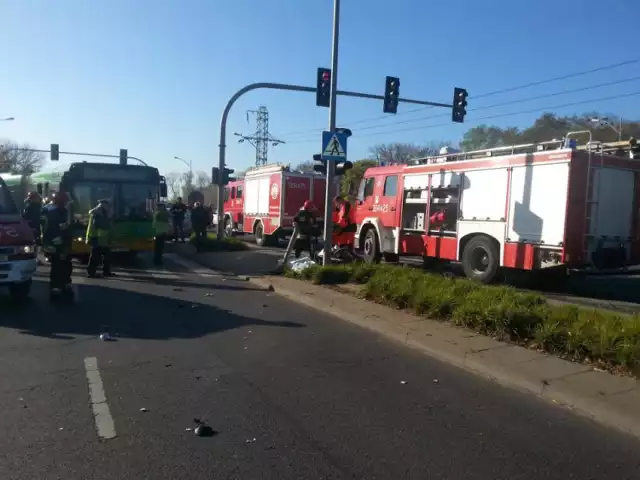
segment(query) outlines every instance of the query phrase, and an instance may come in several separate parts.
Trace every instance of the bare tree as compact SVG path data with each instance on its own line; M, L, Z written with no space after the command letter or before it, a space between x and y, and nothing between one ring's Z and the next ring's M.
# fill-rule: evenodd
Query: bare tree
M307 160L307 161L302 162L293 168L291 169L294 171L299 171L305 173L314 173L314 168L313 170L314 162L312 161Z
M192 171L187 171L182 174L182 195L183 199L188 197L190 193L194 190L194 186L193 182L194 178L194 175Z
M0 142L0 171L7 171L14 174L29 175L41 169L46 157L40 152L33 151L34 147L27 144L20 145L14 142L9 141L5 142Z
M181 178L180 173L176 172L169 172L165 177L166 184L172 198L174 199L180 196Z
M434 142L425 146L420 146L415 144L405 143L399 143L381 144L371 148L372 159L388 164L408 164L411 159L424 157L437 154L439 149L446 144L443 142Z
M203 171L198 171L197 173L196 171L195 182L195 187L200 190L202 190L206 188L211 185L211 179L209 175L205 172Z

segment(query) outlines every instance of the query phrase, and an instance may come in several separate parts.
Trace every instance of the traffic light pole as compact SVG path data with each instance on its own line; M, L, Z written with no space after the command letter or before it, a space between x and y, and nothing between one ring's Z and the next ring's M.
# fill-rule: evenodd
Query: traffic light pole
M228 116L232 107L238 99L248 92L259 89L270 89L288 91L293 91L315 93L317 89L314 87L308 87L296 85L278 83L261 82L248 85L239 90L230 98L225 107L222 114L220 124L219 153L219 168L221 173L225 167L226 153L226 133ZM224 196L224 186L221 185L218 193L218 221L217 230L218 238L222 238L224 233L224 226L223 222L224 216L223 208ZM336 96L343 96L379 100L384 100L384 96L349 91L335 90ZM447 104L427 101L398 98L399 103L403 103L439 107L452 108L452 104ZM335 105L335 101L331 104Z
M109 158L120 158L120 155L98 154L93 153L77 152L69 152L59 151L59 154L94 157ZM4 150L0 150L1 151L23 151L43 153L50 153L51 150L25 148L11 148ZM148 167L149 165L141 159L136 157L129 156L126 158L138 161L144 165Z
M329 117L329 131L333 133L336 131L337 95L338 61L339 45L339 29L340 7L340 0L334 0L333 24L331 78ZM322 260L324 266L331 265L331 251L333 227L333 188L334 170L335 162L326 161L326 183L324 213L323 257Z

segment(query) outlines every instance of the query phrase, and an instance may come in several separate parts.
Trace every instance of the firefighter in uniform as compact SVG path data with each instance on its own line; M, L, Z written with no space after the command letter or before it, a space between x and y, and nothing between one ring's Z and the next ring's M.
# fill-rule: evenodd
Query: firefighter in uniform
M72 264L70 255L72 242L68 205L70 200L64 192L58 192L53 195L50 203L42 211L43 228L42 235L43 250L49 255L51 265L49 286L51 296L64 295L72 296L71 283Z
M316 229L316 210L315 206L311 200L307 200L295 216L293 221L295 226L298 227L298 237L295 242L294 248L295 254L295 258L299 258L301 253L306 250L310 253L311 258L314 258L315 252L313 237L317 234Z
M89 277L94 278L96 277L98 267L102 262L102 270L104 278L112 276L109 240L111 221L108 208L109 204L108 200L103 199L99 201L97 206L89 211L89 221L86 233L86 243L91 247L90 256L87 271Z
M170 233L169 212L168 212L164 203L158 203L153 216L154 240L154 246L153 263L158 266L162 265L163 261L162 257L164 251L164 247Z
M333 203L336 205L337 215L336 221L334 225L334 230L336 233L351 232L355 232L357 229L357 225L352 221L351 214L351 206L350 202L341 196L336 196Z

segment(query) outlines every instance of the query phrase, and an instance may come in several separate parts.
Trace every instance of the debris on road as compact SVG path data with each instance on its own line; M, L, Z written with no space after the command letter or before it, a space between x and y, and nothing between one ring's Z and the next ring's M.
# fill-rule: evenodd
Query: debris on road
M194 431L194 435L202 437L210 437L215 435L215 431L209 426L197 418L192 419L197 425Z
M99 337L101 341L112 341L113 339L110 334L105 332L106 333L101 333Z
M144 407L142 407L141 409L140 407L140 412L146 413L147 411L148 413L148 409Z
M207 297L211 297L215 295L212 293L205 293L204 296Z
M402 380L404 381L400 381L401 384L404 385L408 383L409 382Z
M257 440L255 437L251 439L248 439L244 442L247 443L253 443L257 441Z
M275 287L274 289L273 285L270 284L267 289L267 291L272 292L276 291L275 290Z
M437 379L433 379L433 383L439 383L439 380Z

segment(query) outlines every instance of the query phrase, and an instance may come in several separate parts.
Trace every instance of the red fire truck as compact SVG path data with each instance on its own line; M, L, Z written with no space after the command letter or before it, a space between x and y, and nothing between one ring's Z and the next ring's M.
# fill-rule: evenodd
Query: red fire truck
M258 245L267 245L277 243L278 239L290 235L293 229L293 218L306 200L312 200L317 208L320 216L324 211L326 178L317 175L291 171L286 165L274 164L249 170L243 179L231 182L224 189L224 226L227 236L235 233L254 234ZM322 224L322 216L318 220Z
M399 165L371 168L366 171L359 190L354 219L358 225L355 243L367 261L376 262L382 257L392 262L402 255L461 262L466 276L487 283L494 279L501 267L521 270L591 268L618 268L640 263L640 161L634 159L635 141L614 144L589 144L578 147L571 137L581 132L573 132L562 140L461 153L448 154L422 159L415 165Z

